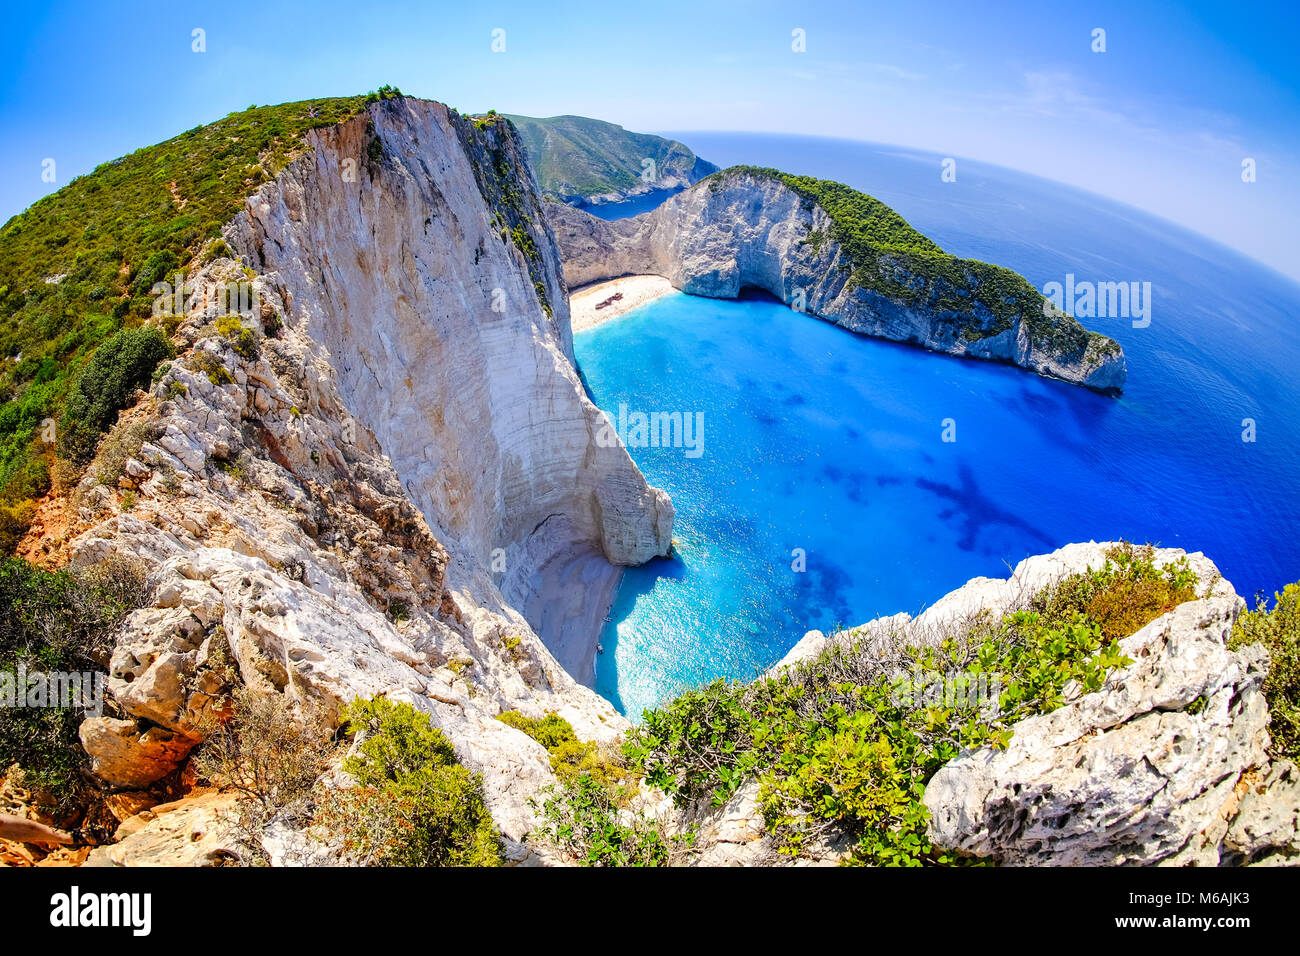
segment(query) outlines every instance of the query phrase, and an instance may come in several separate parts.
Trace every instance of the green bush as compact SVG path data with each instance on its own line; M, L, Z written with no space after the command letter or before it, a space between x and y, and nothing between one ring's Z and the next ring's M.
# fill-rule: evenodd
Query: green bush
M549 751L552 770L563 785L575 781L580 777L589 777L610 792L612 799L620 800L626 795L621 788L630 782L628 770L615 753L607 754L597 743L579 740L570 722L554 713L549 713L540 719L530 718L517 711L508 711L499 715L498 719L533 738Z
M357 782L353 789L334 791L319 820L327 828L343 834L347 853L363 863L394 866L497 866L502 860L501 841L484 801L481 777L458 763L450 743L426 716L409 705L380 698L372 701L355 700L345 711L346 729L363 737L354 754L344 761L343 767Z
M175 253L170 250L161 250L150 255L138 272L132 284L132 292L134 296L143 296L149 294L154 284L169 278L179 265L179 261Z
M995 621L983 616L917 647L899 640L882 649L878 640L837 642L819 657L748 685L717 681L647 713L625 743L625 754L649 784L674 795L679 805L690 806L703 798L720 807L748 780L756 780L767 829L783 852L796 855L818 839L847 839L852 862L879 865L954 865L968 862L929 845L923 796L926 783L941 766L969 747L1006 747L1016 721L1061 707L1069 694L1095 692L1112 670L1130 663L1107 628L1142 626L1176 601L1194 598L1195 575L1183 564L1157 569L1147 549L1118 548L1111 552L1103 568L1068 577L1033 600L1029 607ZM1106 619L1097 621L1081 608L1101 609ZM1120 615L1115 605L1121 598L1133 604Z
M1234 648L1249 644L1262 643L1270 653L1270 667L1263 687L1270 712L1271 755L1300 762L1300 583L1287 585L1281 593L1275 593L1275 605L1271 611L1262 598L1258 600L1256 610L1241 613L1236 623L1230 645Z
M35 502L27 500L9 504L0 504L0 554L13 554L30 527L36 512Z
M675 848L689 846L693 841L693 834L677 836L665 834L655 824L636 814L627 814L625 823L607 789L589 775L581 775L567 781L544 804L541 834L572 858L587 866L651 867L670 865Z
M103 672L119 625L126 614L144 603L144 573L136 564L115 560L88 567L49 572L14 557L0 561L0 671L14 673L21 664L29 672ZM84 714L71 708L0 708L0 769L18 763L29 786L45 790L63 805L70 806L85 792L86 757L76 732Z
M60 455L83 464L94 454L91 436L97 436L110 428L116 420L119 411L126 407L135 391L147 387L158 364L173 354L171 344L160 330L150 325L116 333L99 347L80 375L68 401L59 439Z
M239 317L234 315L227 315L219 318L216 322L216 328L219 334L230 343L233 349L244 359L250 361L256 360L259 354L257 333L244 325Z
M1197 580L1184 557L1158 570L1152 563L1154 549L1150 546L1137 547L1125 544L1111 550L1103 568L1069 578L1036 598L1035 609L1051 617L1062 617L1070 613L1083 614L1098 624L1107 639L1121 639L1182 603L1194 599Z
M537 833L571 858L585 866L668 866L675 848L690 844L692 835L667 835L654 823L637 814L621 812L636 789L632 774L617 753L607 753L594 742L581 741L568 721L552 712L539 719L528 717L517 711L506 711L497 719L529 735L547 749L559 786L552 788L541 809L543 822Z

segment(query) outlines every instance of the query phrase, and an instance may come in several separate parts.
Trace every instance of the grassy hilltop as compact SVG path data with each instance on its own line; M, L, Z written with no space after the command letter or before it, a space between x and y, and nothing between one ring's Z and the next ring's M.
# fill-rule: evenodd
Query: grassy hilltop
M225 251L214 241L247 197L303 151L303 136L311 129L336 124L359 112L368 102L397 93L387 88L378 93L250 108L100 166L40 200L0 228L0 552L11 550L30 520L33 501L46 493L61 461L78 464L144 375L145 384L165 345L161 338L133 333L151 313L151 286L199 256ZM90 376L84 374L95 350L108 342ZM54 444L42 422L55 420L60 441ZM88 394L102 384L113 394Z

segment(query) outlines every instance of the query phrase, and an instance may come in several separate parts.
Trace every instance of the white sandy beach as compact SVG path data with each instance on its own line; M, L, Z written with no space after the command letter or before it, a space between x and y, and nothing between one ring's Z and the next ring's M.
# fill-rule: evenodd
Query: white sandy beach
M654 275L631 275L589 284L570 291L571 328L575 334L623 314L630 310L675 290L665 277ZM620 293L622 298L597 309L598 304Z

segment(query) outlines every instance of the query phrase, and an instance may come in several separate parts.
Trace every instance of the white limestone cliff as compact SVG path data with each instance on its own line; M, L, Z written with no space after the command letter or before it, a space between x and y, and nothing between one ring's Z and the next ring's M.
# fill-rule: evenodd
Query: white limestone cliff
M830 234L832 222L827 212L773 177L728 169L669 199L654 210L629 219L606 221L561 204L547 204L547 214L563 256L565 281L572 287L629 274L663 275L682 292L718 298L735 298L745 286L765 290L785 303L859 334L912 344L943 353L1015 364L1045 375L1111 394L1122 390L1127 372L1122 352L1114 342L1103 337L1076 336L1085 347L1068 351L1036 337L1020 314L1001 332L999 320L982 304L971 301L962 312L954 312L925 301L909 304L850 281L853 263ZM921 280L899 265L894 279L909 287Z

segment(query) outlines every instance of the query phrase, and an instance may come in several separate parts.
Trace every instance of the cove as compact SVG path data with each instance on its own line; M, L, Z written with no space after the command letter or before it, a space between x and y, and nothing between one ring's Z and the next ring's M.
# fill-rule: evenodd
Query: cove
M1038 286L1071 273L1096 281L1151 280L1156 305L1150 327L1135 329L1127 318L1094 321L1091 326L1120 340L1129 360L1126 394L1112 399L1007 366L956 359L855 335L760 297L724 302L674 293L574 337L579 366L593 400L615 419L621 404L633 410L702 413L708 426L699 458L672 447L628 449L650 482L668 491L676 505L675 555L626 572L602 636L595 688L632 718L683 689L716 677L748 679L780 658L808 629L856 625L883 614L916 611L977 575L1005 575L1010 564L1074 541L1125 539L1205 551L1241 593L1270 592L1300 577L1300 550L1294 532L1300 511L1300 388L1297 384L1300 290L1292 282L1183 229L1053 184L967 163L962 184L928 185L930 169L914 156L845 143L839 155L823 139L803 156L795 140L746 138L732 146L755 161L832 176L878 195L951 251L1014 267ZM720 136L695 147L715 161L734 161ZM1246 419L1259 428L1257 441L1244 441ZM955 441L943 441L947 418Z
M679 690L716 677L748 678L775 661L809 629L858 624L878 615L918 609L974 576L1000 574L1023 557L1078 540L1121 538L1186 543L1231 568L1236 550L1221 545L1234 534L1251 535L1210 467L1194 472L1186 449L1176 448L1158 414L1006 366L959 360L859 337L760 297L731 303L674 293L577 337L577 354L590 391L601 408L684 409L703 414L710 427L698 458L673 447L629 448L650 482L668 491L676 505L675 556L626 571L602 638L595 689L634 716ZM953 419L955 441L944 441L945 419Z

